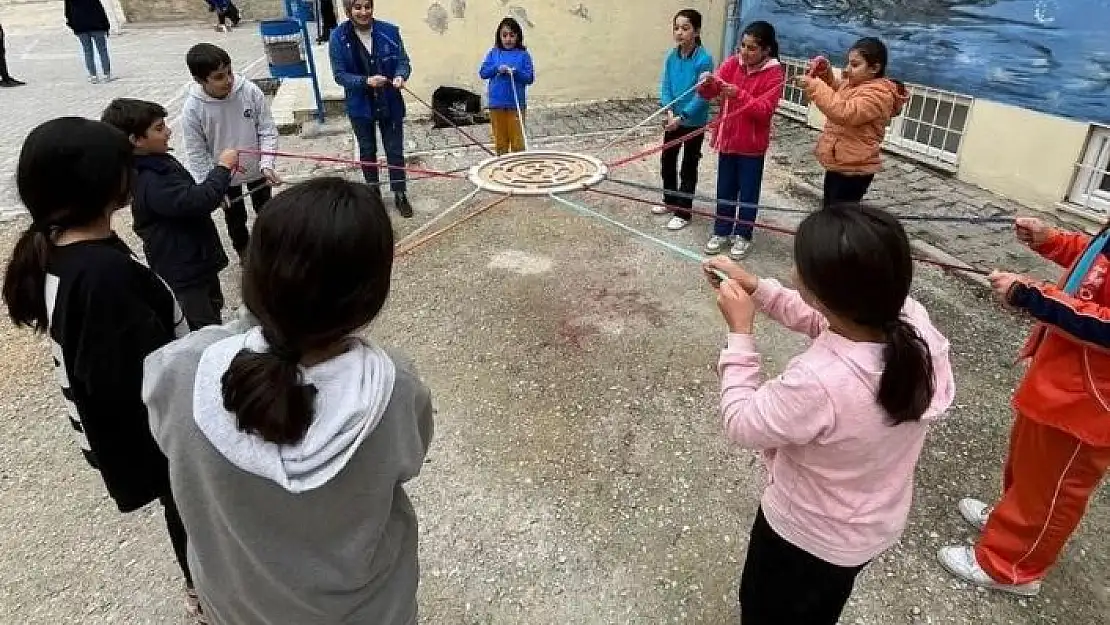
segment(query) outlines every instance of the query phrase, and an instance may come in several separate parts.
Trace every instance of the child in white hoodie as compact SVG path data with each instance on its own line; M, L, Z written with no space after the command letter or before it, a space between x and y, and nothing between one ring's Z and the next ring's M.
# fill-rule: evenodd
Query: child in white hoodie
M187 53L186 62L196 83L190 87L182 111L187 167L196 180L202 181L215 166L217 157L224 149L272 151L277 150L279 134L263 92L251 80L235 80L227 51L212 44L203 43L193 46ZM271 197L271 187L282 183L275 171L275 157L239 153L239 171L233 175L225 212L228 232L236 251L241 257L248 244L249 234L244 195L249 194L254 210L257 214Z
M146 361L143 392L154 438L169 460L170 483L189 537L189 561L204 612L215 623L373 623L379 625L408 625L416 623L418 575L418 530L416 513L402 485L420 472L432 436L433 420L430 392L410 366L360 335L386 302L390 284L394 242L390 221L380 197L365 186L336 178L317 178L280 193L257 219L243 273L243 300L258 325L248 329L250 322L206 327L152 354Z

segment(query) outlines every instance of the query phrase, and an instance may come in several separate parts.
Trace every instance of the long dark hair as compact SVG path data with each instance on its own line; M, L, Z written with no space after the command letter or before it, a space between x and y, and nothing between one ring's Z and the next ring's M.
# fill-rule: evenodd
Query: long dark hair
M68 229L85 226L102 218L129 202L131 181L132 145L123 132L105 123L78 117L64 117L45 122L31 131L23 143L18 162L16 176L18 195L32 217L32 223L20 236L14 248L4 277L3 296L13 323L42 332L49 327L45 292L46 268L54 237Z
M244 304L259 321L269 352L239 351L222 378L223 406L236 415L238 428L276 444L294 444L300 441L311 426L316 388L304 382L298 365L307 352L329 348L374 319L386 301L390 286L394 240L391 223L379 195L372 193L368 187L335 177L326 177L299 184L276 196L257 218L248 247L242 282Z
M505 49L501 42L500 33L503 28L508 27L517 37L517 42L516 49L525 50L527 49L524 43L524 34L520 23L515 19L511 17L505 17L498 25L494 37L494 44L497 49Z
M886 336L885 362L877 397L893 425L919 420L931 402L934 391L933 365L929 347L914 327L901 316L901 311L908 296L913 275L913 264L908 237L898 220L888 213L877 208L856 204L833 206L810 214L800 225L794 242L794 256L798 274L803 284L830 312L868 328L882 331Z
M779 44L777 40L776 30L773 25L765 21L754 21L747 26L743 31L741 35L741 40L745 36L751 36L764 48L769 49L769 56L776 59L779 58Z
M702 41L700 33L702 27L703 19L702 14L694 9L689 8L678 11L672 19L672 25L678 18L683 17L689 21L694 30L698 33L695 38L695 47L702 46Z
M875 77L885 77L888 63L888 50L886 46L880 39L872 37L866 37L860 39L850 48L849 52L856 51L864 60L870 66L878 65L880 67Z

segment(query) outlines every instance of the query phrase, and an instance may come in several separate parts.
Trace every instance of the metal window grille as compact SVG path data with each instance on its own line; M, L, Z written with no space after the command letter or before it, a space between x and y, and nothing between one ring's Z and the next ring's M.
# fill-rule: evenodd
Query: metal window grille
M909 157L930 162L953 165L958 163L959 152L973 101L971 97L919 85L907 84L906 88L910 97L901 114L893 119L887 130L886 141L888 147L892 147Z
M1076 170L1073 184L1068 200L1092 217L1101 220L1110 215L1110 128L1094 127L1091 131L1087 142L1082 161L1075 165Z
M794 81L799 76L805 73L806 60L790 57L781 57L780 61L785 71L786 80L783 92L783 96L779 104L779 111L787 116L805 121L808 114L809 101L803 89L797 86Z

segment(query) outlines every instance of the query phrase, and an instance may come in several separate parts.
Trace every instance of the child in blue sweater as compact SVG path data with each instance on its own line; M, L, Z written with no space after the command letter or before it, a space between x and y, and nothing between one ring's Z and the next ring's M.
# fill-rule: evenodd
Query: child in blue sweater
M480 67L479 76L489 81L488 98L492 130L497 155L520 151L526 148L523 131L523 116L526 109L525 88L534 82L534 69L532 59L525 46L522 28L515 18L506 17L500 23L495 34L495 46L490 49Z
M664 142L672 142L704 127L708 121L709 103L693 90L701 75L714 70L714 60L702 45L700 34L703 16L695 9L685 9L678 12L673 19L673 35L677 45L665 58L660 88L661 106L669 106L664 121ZM662 177L664 190L663 205L653 208L653 213L661 215L673 211L673 215L666 225L668 230L679 230L687 226L692 214L679 209L692 207L692 195L696 190L698 170L704 134L698 134L663 151L661 158ZM683 198L669 192L679 191L687 195ZM677 170L680 151L682 155L681 169Z

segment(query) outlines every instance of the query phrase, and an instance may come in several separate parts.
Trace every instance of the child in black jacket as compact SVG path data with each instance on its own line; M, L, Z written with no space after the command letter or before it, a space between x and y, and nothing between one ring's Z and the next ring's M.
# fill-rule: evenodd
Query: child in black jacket
M231 150L222 151L218 163L203 182L196 183L183 165L167 152L170 131L165 122L166 110L158 104L130 99L116 99L104 112L102 120L118 128L128 135L135 148L135 179L133 185L132 211L135 230L143 242L144 253L152 269L166 281L173 290L191 329L221 324L224 299L219 280L219 272L228 266L228 260L211 214L220 208L237 161L237 151Z

